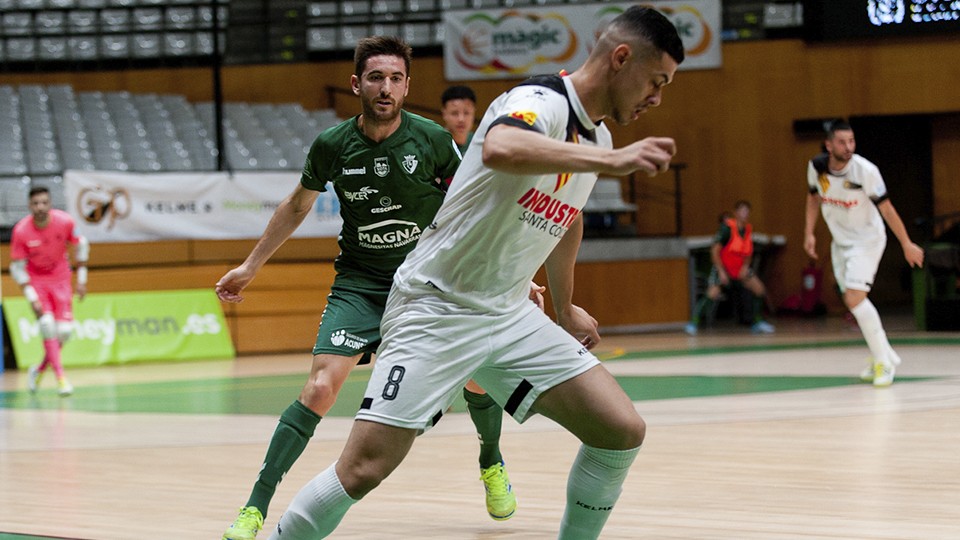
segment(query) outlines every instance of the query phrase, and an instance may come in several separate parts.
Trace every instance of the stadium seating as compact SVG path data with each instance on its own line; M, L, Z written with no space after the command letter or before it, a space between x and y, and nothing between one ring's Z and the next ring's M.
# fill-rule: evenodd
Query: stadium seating
M211 171L217 168L213 102L191 104L181 95L134 94L127 92L76 92L69 85L0 85L0 193L3 197L0 207L0 227L9 226L26 213L25 193L31 181L51 187L55 207L64 205L60 176L66 169L144 172ZM223 106L224 165L226 169L252 171L300 170L310 145L318 133L340 121L332 110L308 111L299 104L251 104L230 102Z
M586 227L585 234L592 235L615 235L632 236L636 234L635 217L638 205L626 201L623 195L621 181L616 178L599 177L593 190L583 209ZM620 216L624 216L631 225L625 226L621 222Z

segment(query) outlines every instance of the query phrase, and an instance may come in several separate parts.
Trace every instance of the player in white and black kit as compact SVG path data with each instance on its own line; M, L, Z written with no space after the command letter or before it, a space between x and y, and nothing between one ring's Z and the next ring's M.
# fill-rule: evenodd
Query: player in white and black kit
M808 164L807 177L809 190L806 206L804 249L811 258L817 258L814 230L819 207L832 235L831 256L835 277L846 305L856 319L871 352L871 365L861 374L861 378L879 387L888 386L893 382L896 367L901 361L890 345L876 309L866 296L872 287L887 240L885 222L900 242L906 261L912 266L923 266L924 251L911 241L902 221L890 200L880 172L874 164L857 154L853 130L846 121L834 121L829 128L825 144L826 152L815 157Z
M401 463L419 433L435 424L471 376L518 422L538 412L558 422L583 442L568 479L566 511L558 534L561 540L597 538L619 495L622 484L645 436L645 425L628 396L589 350L599 342L596 319L572 303L573 271L583 228L581 210L600 172L619 176L640 170L653 174L667 170L676 148L673 139L651 137L614 150L605 118L625 125L660 102L662 88L670 82L685 53L675 27L658 11L633 5L608 25L584 65L570 75L533 78L496 99L485 115L435 219L397 272L381 325L383 341L360 411L339 461L308 483L293 500L270 538L323 538L334 530L350 506L373 489ZM556 324L527 300L530 280L544 264L557 316Z

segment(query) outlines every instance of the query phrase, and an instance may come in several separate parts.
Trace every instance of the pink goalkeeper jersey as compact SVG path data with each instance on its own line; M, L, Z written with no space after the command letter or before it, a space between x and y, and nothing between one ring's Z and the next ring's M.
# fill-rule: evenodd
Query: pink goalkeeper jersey
M32 216L23 217L13 228L11 240L11 260L27 259L26 268L32 280L48 282L71 280L71 273L67 249L67 243L76 244L78 241L73 218L65 212L52 208L49 213L49 222L44 228L36 228Z

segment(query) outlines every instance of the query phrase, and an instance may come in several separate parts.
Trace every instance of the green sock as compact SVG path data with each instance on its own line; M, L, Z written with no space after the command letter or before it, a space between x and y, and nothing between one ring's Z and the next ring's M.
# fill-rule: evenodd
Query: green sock
M255 506L266 517L268 508L277 486L302 453L322 418L300 402L295 400L281 415L277 428L271 440L258 477L246 506Z
M762 314L763 304L763 298L759 296L754 295L752 304L753 314L753 323L759 322L763 320Z
M467 404L468 411L476 428L480 442L480 449L479 462L482 469L487 468L501 462L503 458L499 448L499 442L501 431L503 411L488 394L478 394L471 392L464 388L463 394Z
M693 315L691 321L694 325L699 325L702 315L712 308L714 301L709 298L708 296L704 295L698 302L695 307Z

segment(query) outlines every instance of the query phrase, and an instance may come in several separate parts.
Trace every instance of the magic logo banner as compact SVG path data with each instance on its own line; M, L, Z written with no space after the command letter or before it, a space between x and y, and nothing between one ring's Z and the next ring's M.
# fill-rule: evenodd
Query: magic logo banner
M468 80L502 78L522 78L536 74L555 73L563 69L574 69L585 61L600 34L609 22L633 4L619 3L516 9L466 10L446 11L443 18L445 29L444 54L445 75L448 80ZM721 16L720 0L689 0L685 1L656 1L645 4L662 12L676 27L685 47L686 59L680 66L680 70L718 68L722 65L720 32Z

